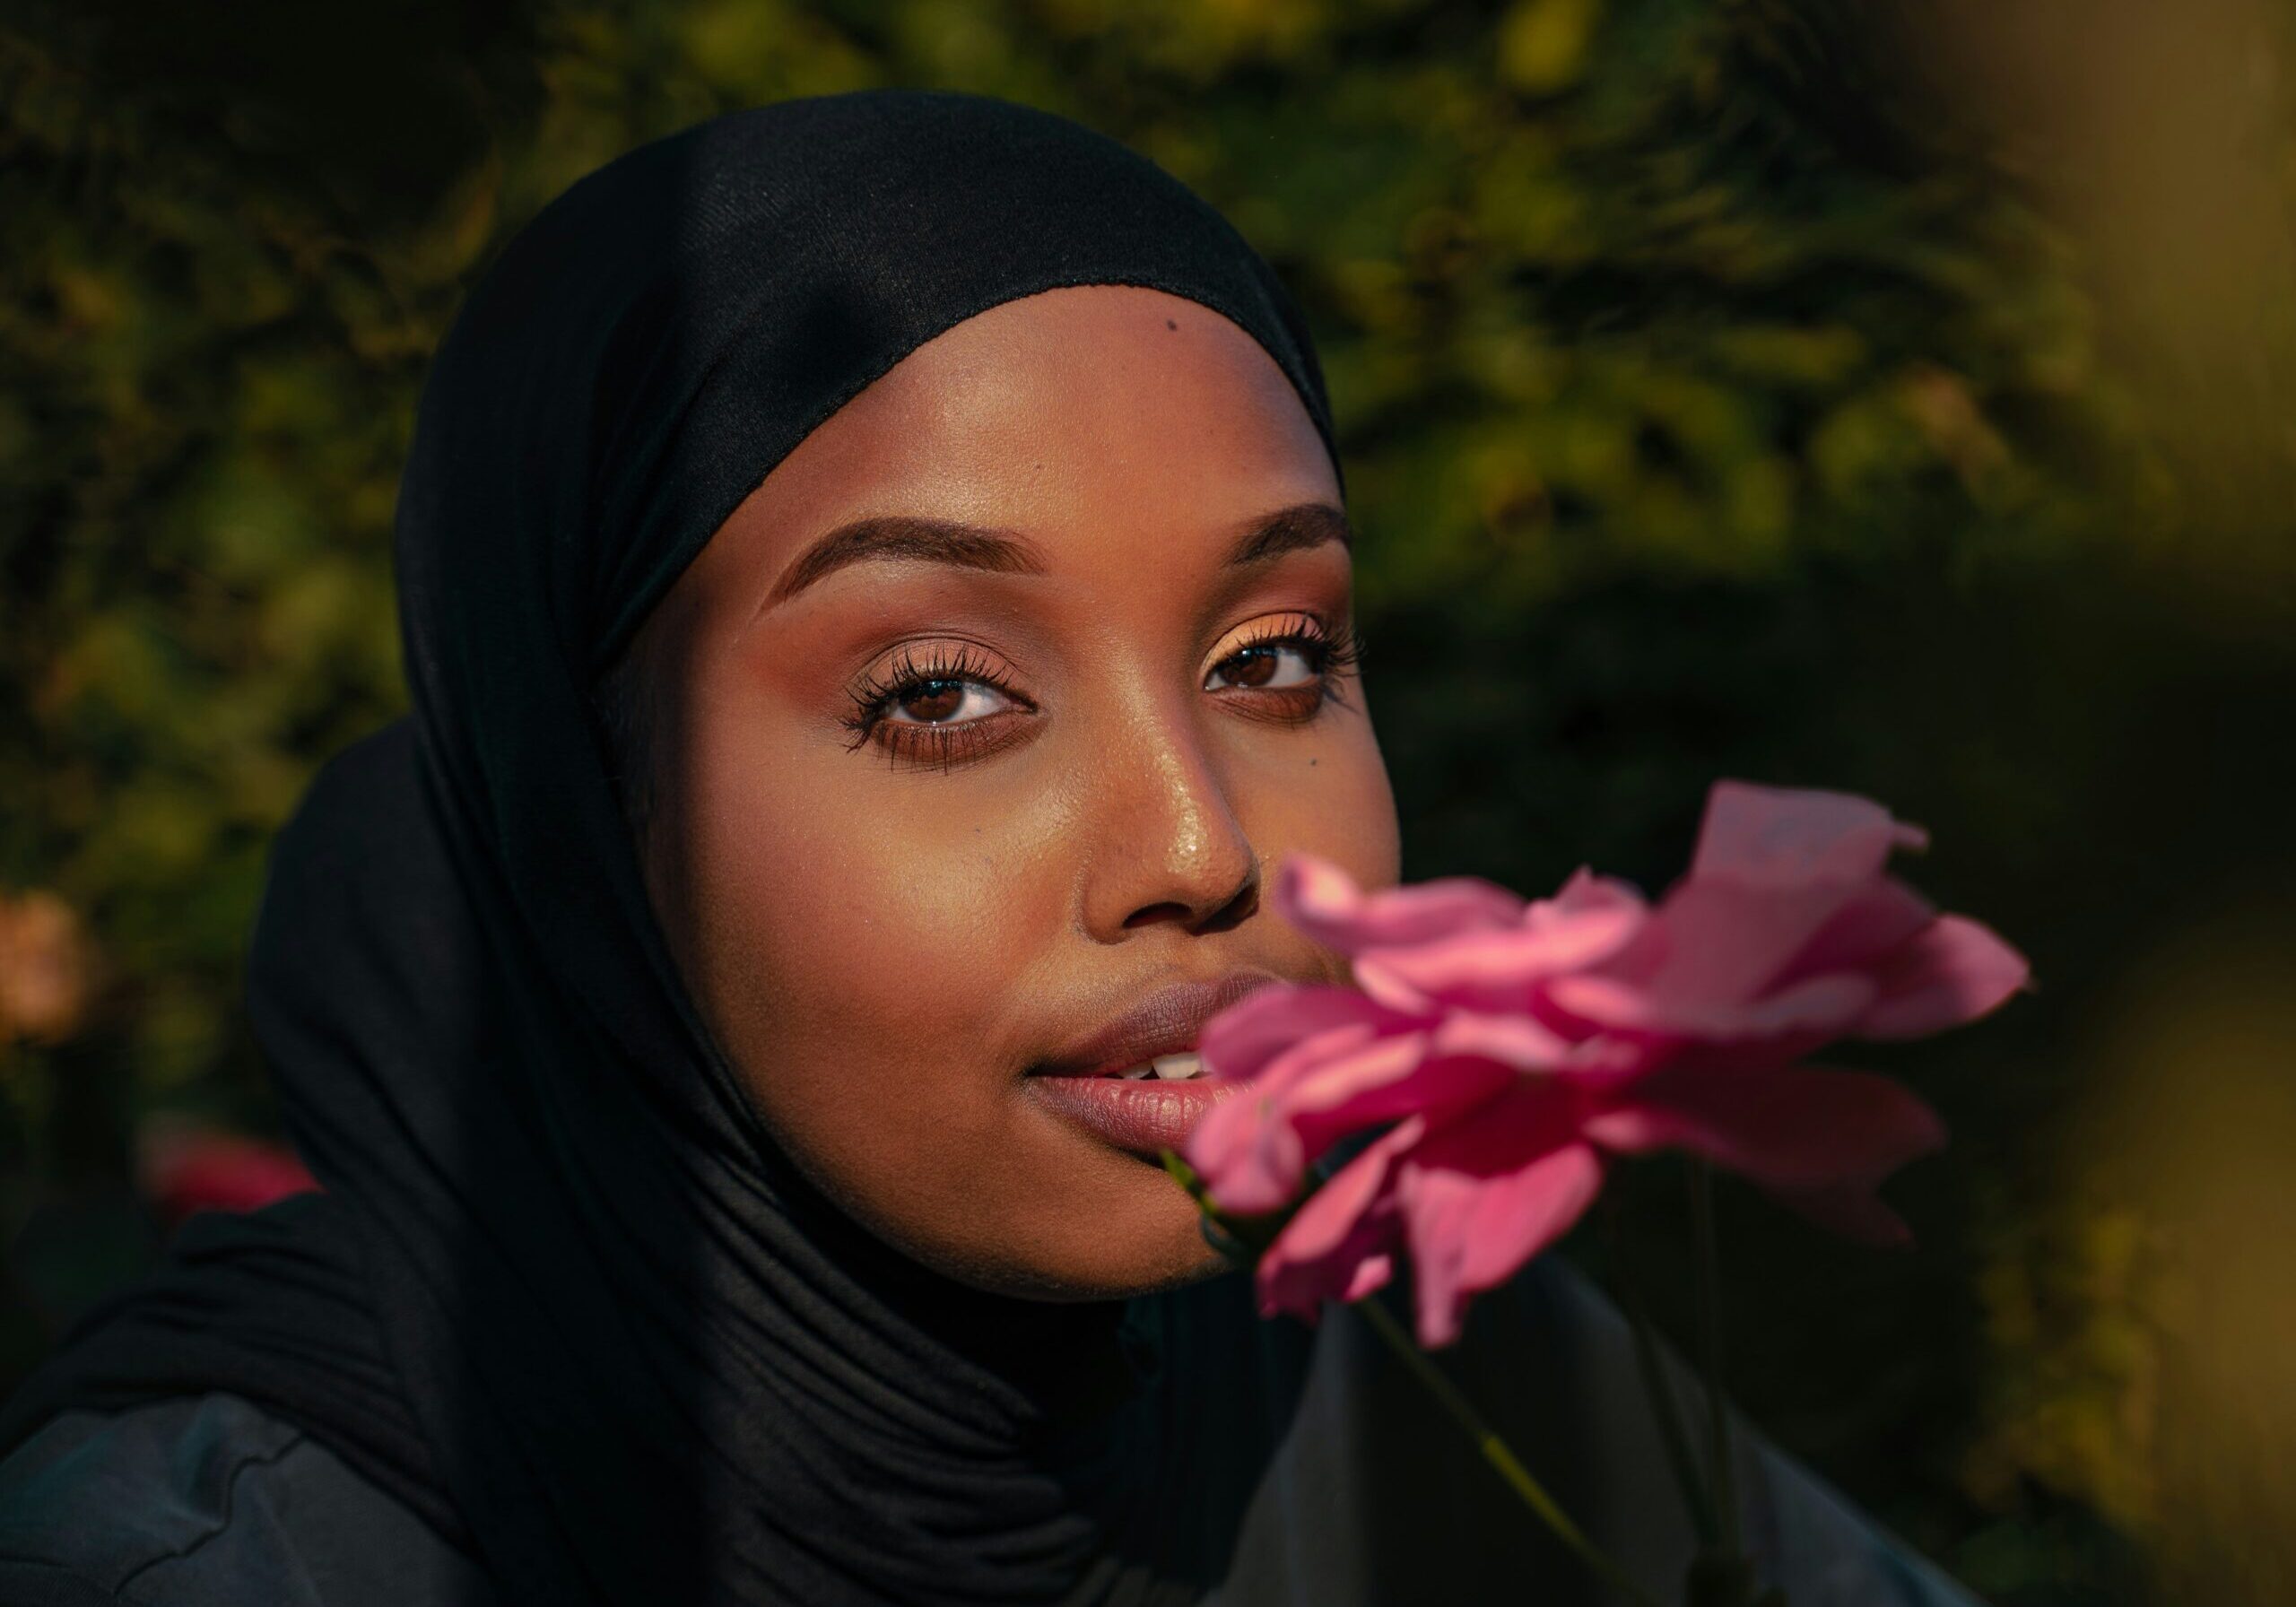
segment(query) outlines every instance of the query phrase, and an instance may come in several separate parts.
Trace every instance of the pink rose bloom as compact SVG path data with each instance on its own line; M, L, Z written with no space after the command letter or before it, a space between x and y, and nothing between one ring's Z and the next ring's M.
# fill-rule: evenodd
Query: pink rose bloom
M1889 1242L1907 1233L1874 1192L1883 1177L1945 1138L1935 1113L1893 1081L1866 1073L1790 1064L1836 1038L1909 1038L1963 1023L1992 1010L2029 979L2024 958L1979 922L1938 912L1883 868L1893 848L1925 847L1926 834L1865 798L1723 781L1712 788L1691 870L1653 908L1630 885L1578 870L1552 899L1529 902L1478 878L1451 878L1365 894L1337 866L1307 855L1287 856L1270 896L1285 918L1352 960L1357 988L1285 985L1264 988L1208 1022L1199 1046L1208 1075L1254 1080L1253 1091L1213 1108L1190 1135L1185 1154L1221 1210L1245 1216L1279 1211L1298 1194L1314 1161L1347 1136L1395 1123L1313 1193L1258 1262L1261 1308L1313 1317L1325 1299L1356 1299L1389 1281L1398 1249L1413 1257L1419 1342L1432 1348L1457 1339L1469 1298L1504 1281L1571 1226L1598 1193L1607 1158L1672 1148L1707 1157L1839 1230Z
M139 1147L139 1185L170 1225L201 1211L246 1212L258 1209L285 1196L316 1190L320 1186L292 1151L284 1146L219 1129L155 1121L143 1133Z

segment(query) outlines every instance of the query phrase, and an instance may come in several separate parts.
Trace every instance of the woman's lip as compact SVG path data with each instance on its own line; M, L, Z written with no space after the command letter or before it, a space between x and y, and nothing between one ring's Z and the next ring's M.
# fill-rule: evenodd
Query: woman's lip
M1032 1069L1032 1076L1084 1078L1109 1076L1161 1055L1195 1050L1205 1021L1259 988L1283 980L1265 971L1242 971L1212 981L1193 981L1170 985L1149 993L1086 1038L1066 1047Z
M1043 1103L1121 1149L1152 1157L1166 1149L1179 1150L1192 1127L1213 1105L1241 1092L1247 1084L1239 1081L1201 1078L1166 1081L1153 1077L1134 1080L1103 1076L1041 1074L1024 1078L1022 1084Z

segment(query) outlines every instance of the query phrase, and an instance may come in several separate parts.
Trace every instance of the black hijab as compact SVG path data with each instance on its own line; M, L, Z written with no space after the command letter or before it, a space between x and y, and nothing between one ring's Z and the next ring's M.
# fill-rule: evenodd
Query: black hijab
M1058 117L972 95L886 90L794 101L720 118L631 152L570 188L506 248L444 341L424 393L397 514L396 567L412 715L331 761L276 844L250 964L250 1004L300 1150L327 1191L244 1218L196 1220L161 1273L104 1310L12 1403L1 1444L67 1407L229 1388L301 1425L479 1555L510 1598L534 1602L1187 1602L1213 1579L1297 1374L1267 1359L1306 1330L1259 1331L1239 1278L1143 1300L1057 1306L985 1295L930 1273L861 1229L806 1184L762 1129L691 1006L650 914L593 707L596 678L734 507L813 429L917 346L984 308L1059 285L1153 286L1221 312L1265 347L1331 444L1323 381L1300 314L1265 264L1219 215L1148 160Z

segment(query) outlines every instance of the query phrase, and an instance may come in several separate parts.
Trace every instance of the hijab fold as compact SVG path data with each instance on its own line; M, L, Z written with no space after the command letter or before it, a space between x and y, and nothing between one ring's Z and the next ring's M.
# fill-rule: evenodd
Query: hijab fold
M1167 291L1222 313L1267 350L1332 446L1323 381L1300 315L1265 265L1217 213L1144 157L1056 116L970 94L873 90L725 116L632 152L577 184L511 241L467 301L427 381L398 508L395 554L412 713L330 761L275 844L249 968L249 1004L300 1149L326 1190L244 1218L195 1220L159 1273L102 1308L9 1405L0 1446L66 1409L228 1388L298 1422L481 1559L508 1600L525 1602L1193 1602L1214 1578L1297 1370L1219 1352L1253 1324L1237 1278L1139 1300L1057 1305L987 1295L933 1273L873 1237L809 1184L761 1126L681 985L649 910L592 704L596 678L736 504L813 429L916 347L988 307L1063 285L1131 284Z

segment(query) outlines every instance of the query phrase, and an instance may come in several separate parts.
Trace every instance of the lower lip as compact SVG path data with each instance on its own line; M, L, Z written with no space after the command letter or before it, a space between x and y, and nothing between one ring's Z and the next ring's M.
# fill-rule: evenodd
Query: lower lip
M1202 1078L1174 1080L1038 1075L1024 1079L1042 1102L1118 1148L1154 1158L1166 1149L1178 1151L1194 1125L1213 1105L1241 1092L1244 1084L1233 1080Z

